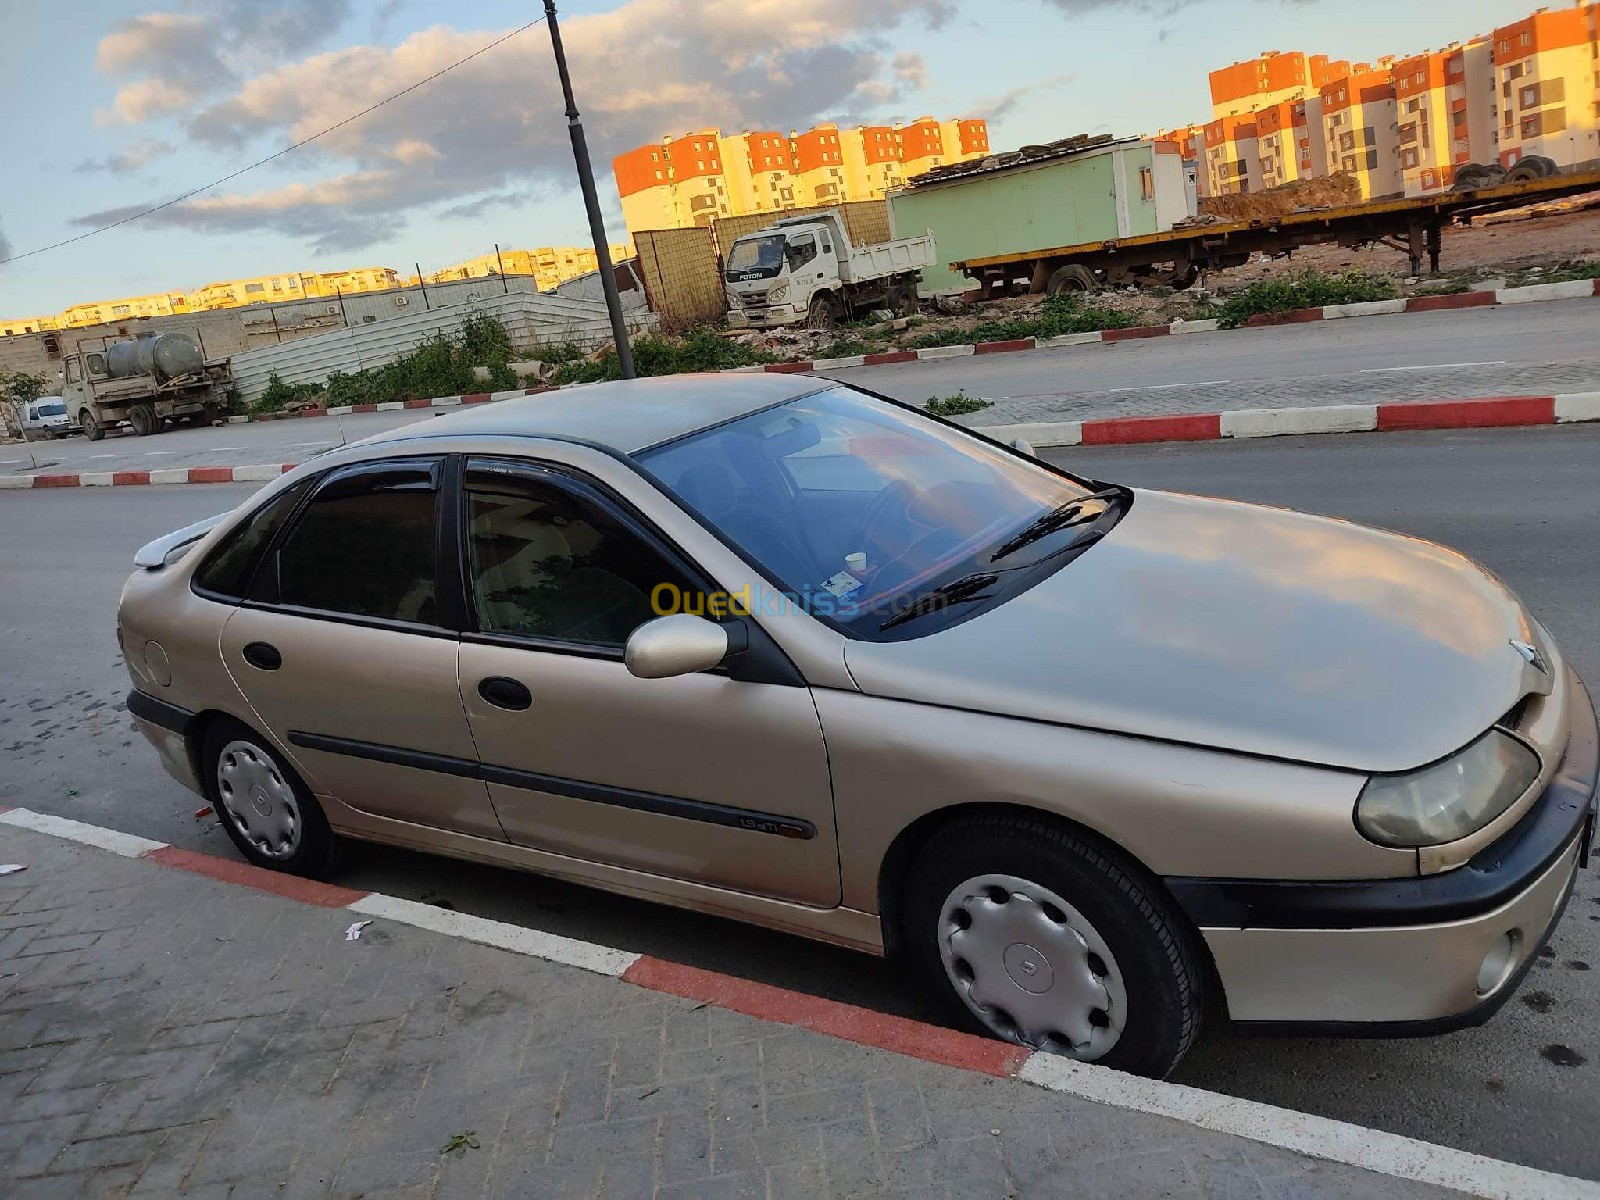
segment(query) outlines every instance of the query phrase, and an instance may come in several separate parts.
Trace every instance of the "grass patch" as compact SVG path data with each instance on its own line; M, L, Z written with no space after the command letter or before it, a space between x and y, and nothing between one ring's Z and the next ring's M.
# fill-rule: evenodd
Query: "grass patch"
M654 376L713 371L777 361L774 355L722 337L709 327L700 327L679 338L653 334L640 335L630 343L638 376ZM613 348L599 358L568 361L558 366L551 380L556 384L596 382L620 378L620 366Z
M1600 261L1582 260L1572 260L1535 272L1528 268L1507 275L1507 287L1517 287L1600 278Z
M324 386L315 384L289 384L284 382L277 373L273 372L269 376L268 386L251 407L251 411L257 413L269 413L281 411L292 405L316 398L324 392Z
M821 359L843 358L876 353L885 348L885 344L877 339L865 340L853 336L841 339L821 348L815 353L814 358Z
M962 391L954 395L943 397L930 397L925 406L925 410L932 415L943 417L951 417L972 414L992 406L992 402L966 395Z
M1240 328L1252 315L1275 314L1330 305L1388 300L1399 296L1394 280L1390 276L1355 270L1331 274L1307 270L1287 274L1279 278L1258 282L1227 298L1214 312L1222 329Z
M1029 338L1048 338L1072 334L1130 327L1133 323L1130 317L1105 305L1097 304L1080 294L1064 293L1046 298L1038 316L986 321L966 330L956 329L941 330L918 336L909 343L914 349Z

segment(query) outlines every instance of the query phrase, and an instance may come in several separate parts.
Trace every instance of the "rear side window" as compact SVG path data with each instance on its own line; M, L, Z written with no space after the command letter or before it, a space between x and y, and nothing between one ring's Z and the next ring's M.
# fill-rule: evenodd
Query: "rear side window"
M426 625L437 624L437 535L438 463L368 466L332 477L319 489L277 553L278 601L283 604L333 613Z
M310 485L308 480L288 488L261 507L253 516L236 526L197 569L194 576L194 583L203 592L226 599L237 600L246 595L256 568L273 537L294 509Z

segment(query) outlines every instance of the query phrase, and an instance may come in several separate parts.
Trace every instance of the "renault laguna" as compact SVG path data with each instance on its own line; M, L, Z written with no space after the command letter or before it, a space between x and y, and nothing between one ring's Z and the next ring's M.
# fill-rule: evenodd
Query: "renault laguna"
M959 1024L1027 1046L1159 1076L1179 1062L1211 1007L1244 1026L1389 1036L1480 1024L1509 997L1558 921L1592 840L1599 741L1591 699L1546 630L1499 581L1457 553L1424 541L1289 511L1126 487L1074 473L899 404L816 377L732 373L604 384L456 412L317 456L230 512L142 548L117 615L134 716L170 774L211 802L241 855L259 866L316 878L332 871L340 839L362 839L519 868L895 957Z

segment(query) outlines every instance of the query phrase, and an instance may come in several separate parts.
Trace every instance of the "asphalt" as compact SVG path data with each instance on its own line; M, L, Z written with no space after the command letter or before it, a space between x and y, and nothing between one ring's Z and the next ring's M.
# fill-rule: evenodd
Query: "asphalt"
M981 424L1482 396L1600 391L1600 340L1593 336L1600 300L1567 301L1358 319L836 370L826 375L912 403L959 393L990 400L992 406L966 420ZM123 430L93 444L80 437L0 448L0 474L119 471L300 461L316 452L450 411L446 409L299 419L198 429L183 428L140 439Z
M1300 508L1386 527L1455 546L1496 572L1540 614L1585 679L1600 684L1600 613L1592 602L1600 579L1600 487L1595 484L1600 428L1574 427L1272 439L1258 442L1069 450L1051 457L1100 478ZM0 497L0 664L0 802L65 815L219 855L235 853L214 821L192 816L201 802L167 779L119 706L127 687L111 623L116 597L140 542L238 502L252 489L219 485L98 491L14 492ZM1600 1179L1600 986L1589 966L1600 966L1600 879L1583 876L1554 942L1515 1000L1484 1028L1421 1041L1347 1041L1245 1038L1214 1022L1180 1070L1179 1081L1566 1173ZM648 953L909 1016L929 1017L889 964L786 937L507 871L375 847L354 847L338 882Z

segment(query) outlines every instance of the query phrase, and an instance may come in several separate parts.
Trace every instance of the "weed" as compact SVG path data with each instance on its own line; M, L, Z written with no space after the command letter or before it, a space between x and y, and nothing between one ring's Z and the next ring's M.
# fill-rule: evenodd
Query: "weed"
M1227 298L1214 313L1223 329L1232 329L1244 325L1250 317L1260 314L1274 314L1330 305L1394 299L1398 293L1393 279L1388 276L1355 270L1332 274L1305 270L1258 282Z
M930 397L925 406L925 410L932 415L943 417L961 416L981 411L992 406L992 402L968 396L962 391L954 395L943 397Z

